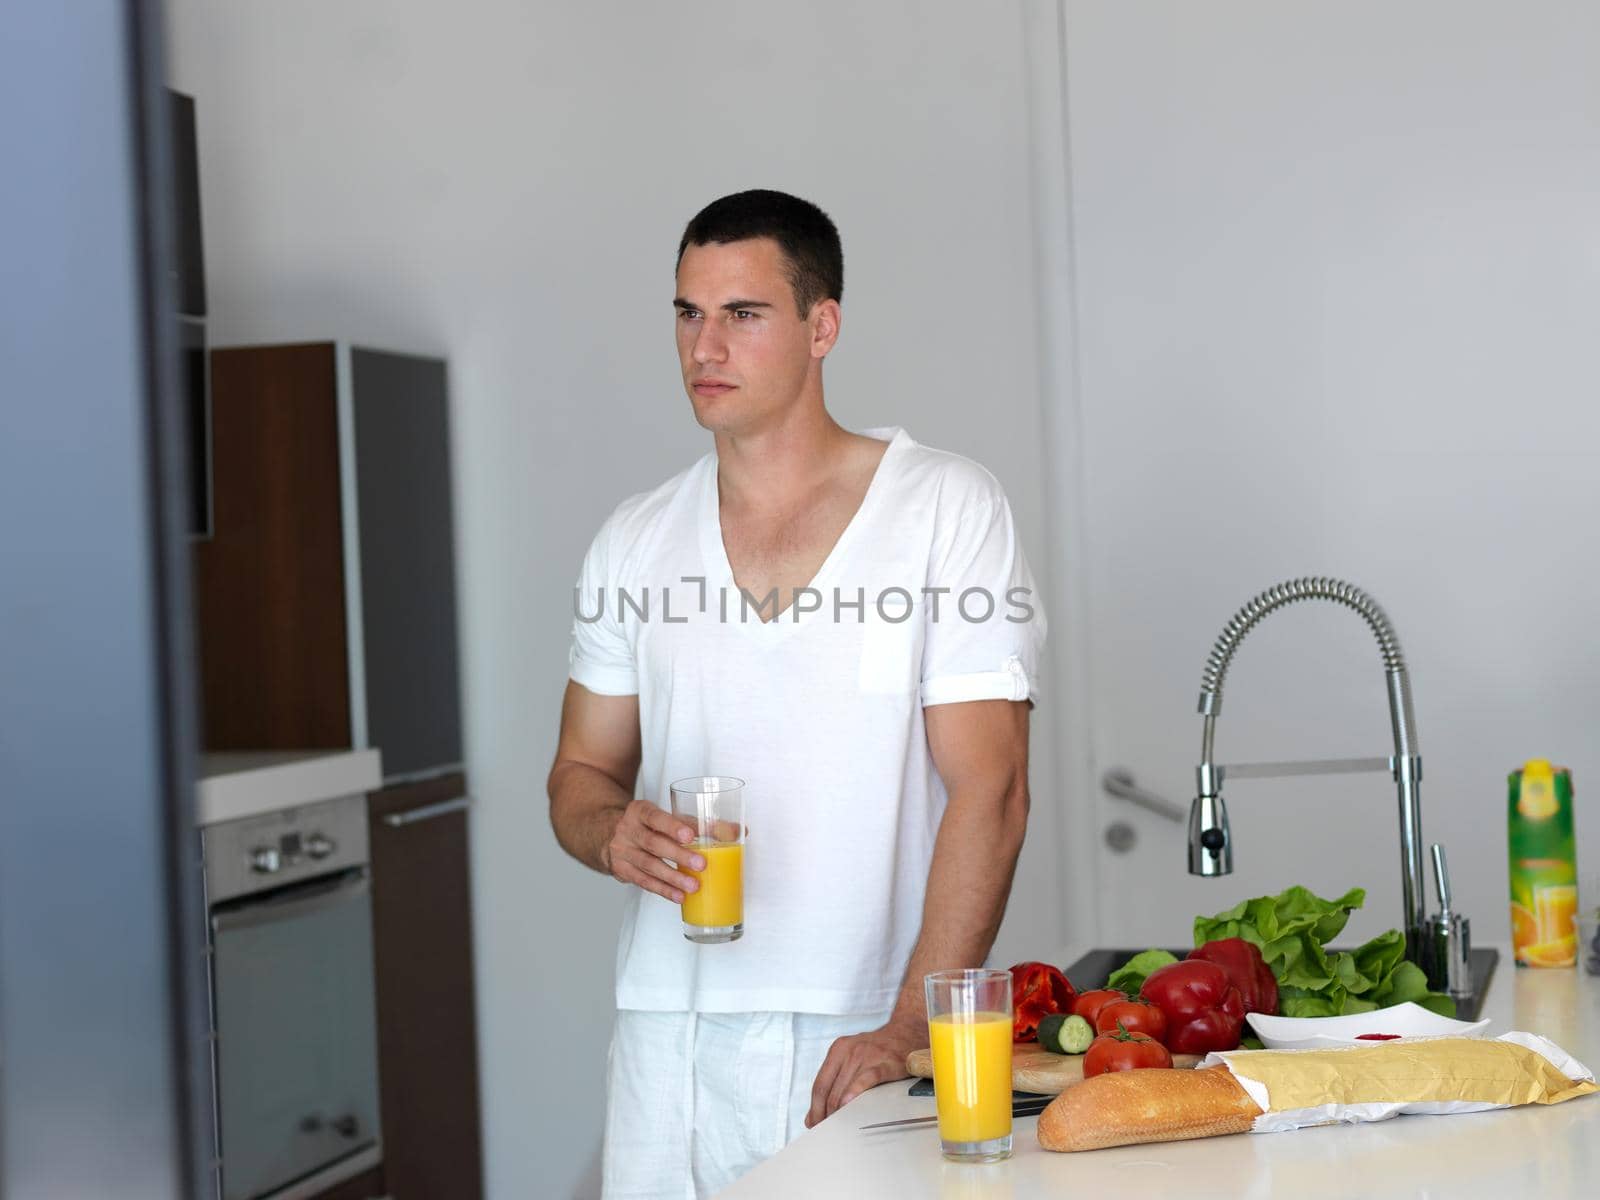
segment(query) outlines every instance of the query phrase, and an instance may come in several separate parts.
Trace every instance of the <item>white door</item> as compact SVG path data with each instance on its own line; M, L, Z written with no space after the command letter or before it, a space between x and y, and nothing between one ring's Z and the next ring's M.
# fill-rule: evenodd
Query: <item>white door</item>
M1388 611L1410 662L1423 763L1423 836L1449 848L1457 894L1480 942L1506 939L1505 773L1529 756L1549 756L1600 784L1600 658L1593 633L1600 564L1593 528L1600 506L1600 112L1592 66L1600 57L1600 9L1583 5L1264 6L1067 2L1065 9L1082 475L1079 480L1094 774L1116 767L1188 810L1202 729L1195 707L1204 659L1227 618L1258 590L1299 574L1340 575L1368 589ZM1218 881L1187 876L1185 827L1103 794L1076 808L1077 836L1096 838L1102 944L1186 944L1193 917L1300 882L1327 896L1364 885L1370 899L1348 929L1352 941L1402 923L1395 787L1386 775L1229 784L1236 873ZM1357 615L1328 603L1282 610L1246 639L1227 678L1215 749L1219 761L1387 755L1392 749L1382 666L1374 638ZM1600 822L1589 822L1580 856L1600 867Z

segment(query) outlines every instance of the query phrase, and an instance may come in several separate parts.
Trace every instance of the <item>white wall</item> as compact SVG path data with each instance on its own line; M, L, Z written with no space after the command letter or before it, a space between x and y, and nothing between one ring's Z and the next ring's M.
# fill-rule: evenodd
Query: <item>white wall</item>
M487 1169L492 1196L568 1195L590 1178L598 1146L619 887L565 860L549 834L542 783L554 746L576 568L593 529L620 497L663 480L709 447L678 385L670 313L673 256L684 221L712 197L750 186L782 187L819 201L841 226L846 253L845 334L826 371L830 407L848 427L904 423L922 442L961 451L990 466L1007 486L1031 557L1046 577L1027 85L1024 80L1022 7L955 3L611 5L169 1L174 84L196 95L213 338L217 343L335 337L448 354L452 366L469 768L476 796L474 867ZM1044 957L1063 941L1051 734L1037 735L1034 826L996 958Z
M1258 590L1292 575L1340 574L1367 587L1389 611L1409 658L1423 760L1423 834L1448 846L1459 900L1480 941L1508 938L1504 777L1530 755L1572 766L1580 798L1600 783L1600 651L1595 634L1600 461L1600 9L1590 2L1305 4L1069 1L1066 11L1094 679L1097 766L1129 765L1146 784L1188 803L1201 732L1195 704L1204 657L1230 614ZM1170 912L1212 911L1294 882L1373 893L1353 932L1378 933L1400 916L1394 785L1380 775L1229 786L1237 873L1225 883L1181 876L1182 830L1116 802L1101 802L1100 823L1120 816L1140 829L1141 849L1115 877L1143 902L1109 912L1107 934L1155 938ZM1354 615L1326 605L1285 610L1246 639L1228 678L1216 749L1226 761L1387 754L1391 736L1375 640ZM1600 820L1580 815L1581 862L1600 879Z

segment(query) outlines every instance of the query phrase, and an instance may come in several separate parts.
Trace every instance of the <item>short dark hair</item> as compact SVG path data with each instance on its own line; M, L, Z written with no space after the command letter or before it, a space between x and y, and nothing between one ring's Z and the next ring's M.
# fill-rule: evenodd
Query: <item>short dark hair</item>
M833 222L817 205L780 191L755 189L725 196L710 203L690 220L679 243L677 261L679 265L687 247L765 237L775 239L787 260L789 280L800 315L805 318L814 304L823 299L842 300L843 268L841 239Z

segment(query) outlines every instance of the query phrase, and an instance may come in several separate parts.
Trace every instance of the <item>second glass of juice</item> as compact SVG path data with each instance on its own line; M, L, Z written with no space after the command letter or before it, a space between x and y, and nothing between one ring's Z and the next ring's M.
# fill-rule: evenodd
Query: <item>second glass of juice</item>
M1012 1146L1012 973L1002 970L972 969L931 973L924 978L939 1130L944 1157L955 1162L992 1162L1010 1157Z
M695 943L721 943L739 939L743 932L743 853L746 840L744 780L731 777L701 776L679 780L670 785L672 813L695 827L695 837L686 848L702 856L706 866L697 872L684 863L677 864L681 870L699 880L699 890L686 894L681 906L684 937Z

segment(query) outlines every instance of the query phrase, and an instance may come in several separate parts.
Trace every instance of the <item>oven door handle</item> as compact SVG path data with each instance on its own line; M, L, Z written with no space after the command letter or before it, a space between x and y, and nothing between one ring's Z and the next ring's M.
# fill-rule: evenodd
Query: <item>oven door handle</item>
M251 901L234 908L213 914L211 921L213 931L222 932L255 926L309 913L367 896L370 890L369 873L367 867L359 867L327 881L310 884L264 900Z

